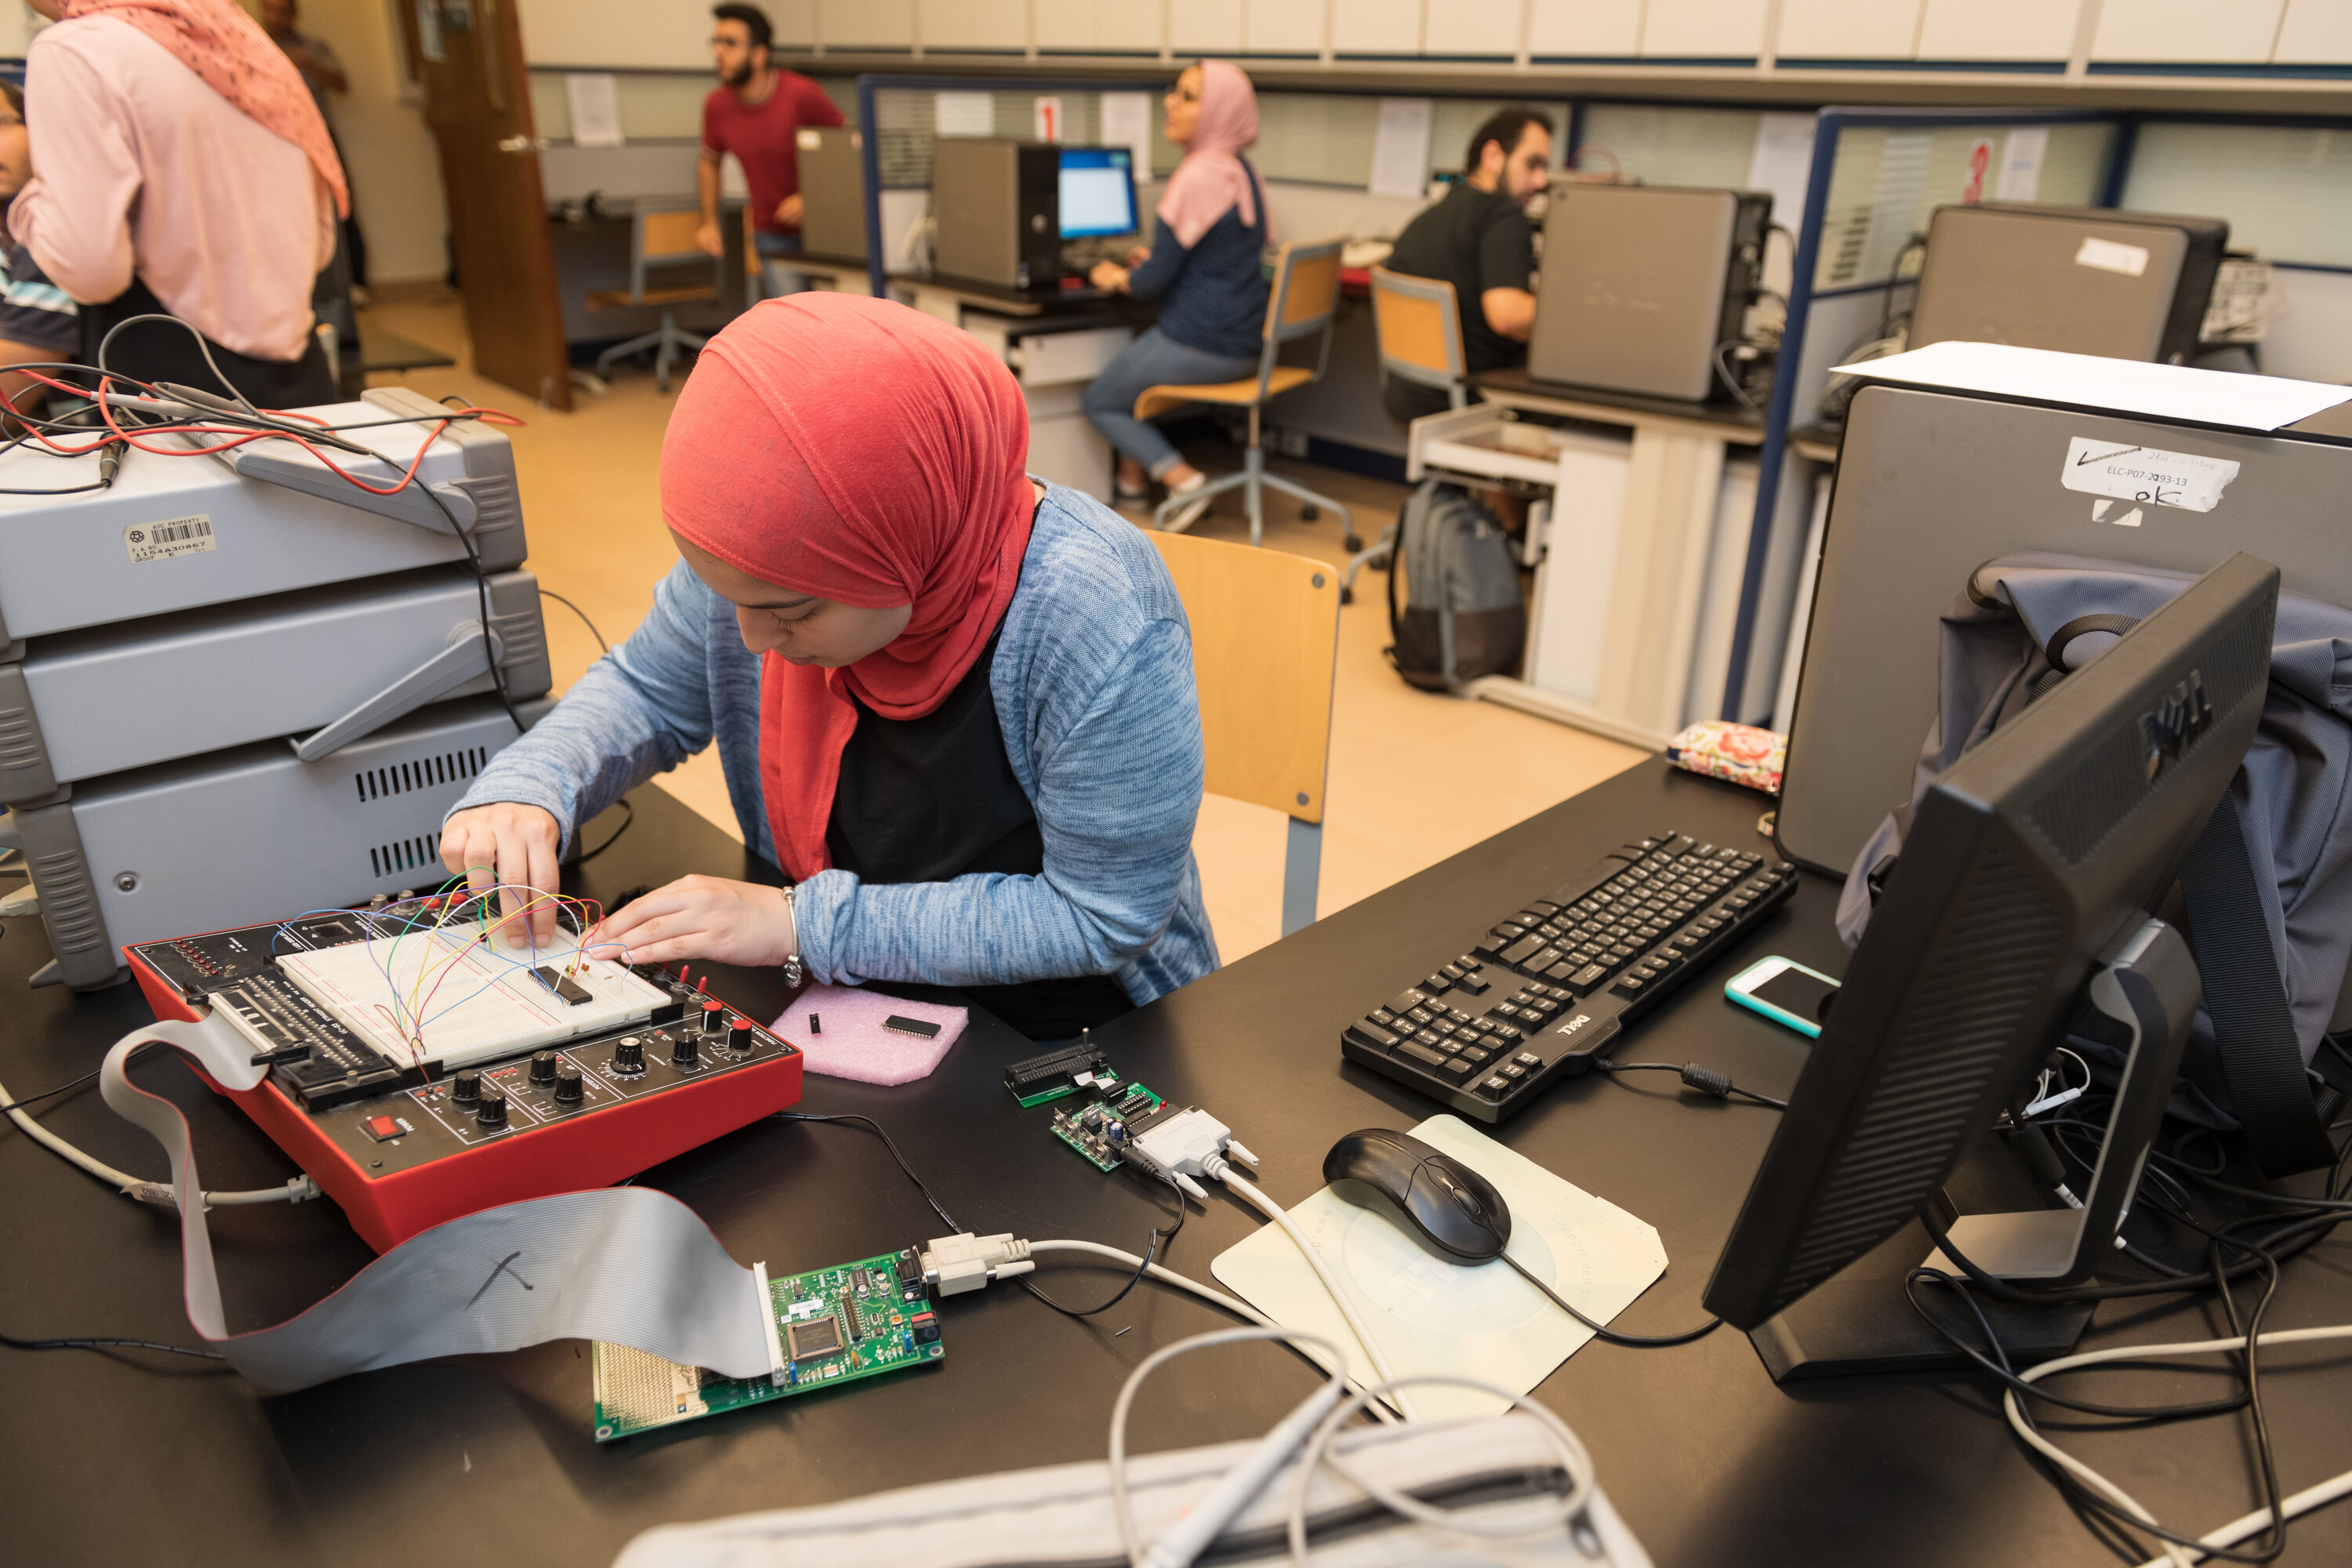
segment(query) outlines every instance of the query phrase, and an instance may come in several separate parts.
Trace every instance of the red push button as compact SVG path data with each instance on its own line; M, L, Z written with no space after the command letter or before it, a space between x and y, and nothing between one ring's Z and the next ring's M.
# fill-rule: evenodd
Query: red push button
M395 1119L388 1115L379 1115L365 1120L363 1126L369 1134L378 1142L387 1142L403 1136L405 1131Z

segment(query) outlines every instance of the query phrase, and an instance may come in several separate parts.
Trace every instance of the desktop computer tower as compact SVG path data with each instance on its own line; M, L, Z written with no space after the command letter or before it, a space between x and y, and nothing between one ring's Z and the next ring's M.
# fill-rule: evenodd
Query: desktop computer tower
M940 138L934 142L935 272L1017 289L1055 283L1061 275L1059 207L1060 149L1054 144L1024 142L1006 138Z
M803 251L816 257L863 261L867 258L861 132L847 127L803 127L796 133L798 179L803 201L802 233Z
M1770 216L1769 195L1733 190L1559 184L1550 193L1535 325L1529 345L1528 372L1536 379L1694 402L1706 401L1717 393L1717 349L1739 338Z
M2093 209L1987 205L1940 206L1932 216L1908 339L1912 349L1944 341L1986 342L2145 362L2180 363L2193 353L2230 232L2225 220Z

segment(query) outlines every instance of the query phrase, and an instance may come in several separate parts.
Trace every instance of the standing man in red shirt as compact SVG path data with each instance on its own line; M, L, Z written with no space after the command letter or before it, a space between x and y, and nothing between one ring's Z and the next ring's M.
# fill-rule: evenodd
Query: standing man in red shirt
M749 192L765 293L771 297L800 289L799 277L778 268L776 259L799 252L803 201L797 176L796 133L802 126L841 126L845 118L821 88L807 77L775 68L771 60L772 26L765 13L753 4L717 4L710 48L720 84L705 100L698 182L702 224L698 237L703 250L716 257L725 254L720 223L721 161L730 152L742 167Z

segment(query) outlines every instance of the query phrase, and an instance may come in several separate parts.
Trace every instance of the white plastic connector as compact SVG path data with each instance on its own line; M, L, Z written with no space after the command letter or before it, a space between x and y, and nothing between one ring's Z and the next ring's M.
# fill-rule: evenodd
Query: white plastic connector
M933 1238L926 1243L920 1254L927 1284L943 1297L982 1289L989 1284L1034 1271L1034 1264L1029 1260L1029 1243L1006 1232L983 1237L964 1232L953 1237Z
M765 1263L761 1261L751 1266L760 1318L763 1327L771 1366L771 1381L772 1386L783 1386L788 1372Z
M1230 1129L1215 1117L1197 1108L1191 1108L1156 1123L1123 1146L1125 1155L1198 1200L1206 1197L1196 1178L1222 1179L1227 1152L1255 1167L1256 1158L1233 1142Z

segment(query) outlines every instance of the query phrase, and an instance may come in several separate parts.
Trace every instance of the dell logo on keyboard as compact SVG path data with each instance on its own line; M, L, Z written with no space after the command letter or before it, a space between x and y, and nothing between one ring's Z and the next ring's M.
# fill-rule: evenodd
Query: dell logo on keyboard
M1591 1021L1591 1016L1587 1014L1580 1014L1562 1024L1552 1032L1563 1037L1571 1035Z

